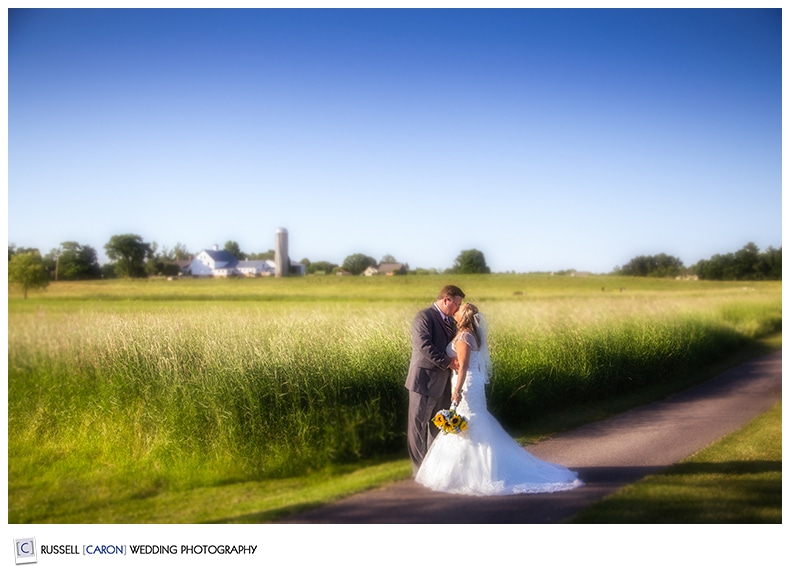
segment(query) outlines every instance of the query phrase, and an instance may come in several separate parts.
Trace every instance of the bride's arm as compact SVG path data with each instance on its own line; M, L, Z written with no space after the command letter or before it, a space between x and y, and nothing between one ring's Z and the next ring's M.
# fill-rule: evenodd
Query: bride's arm
M460 401L461 390L463 387L467 372L469 363L469 344L460 337L455 341L455 349L456 349L459 366L455 389L453 389L452 402L457 403Z

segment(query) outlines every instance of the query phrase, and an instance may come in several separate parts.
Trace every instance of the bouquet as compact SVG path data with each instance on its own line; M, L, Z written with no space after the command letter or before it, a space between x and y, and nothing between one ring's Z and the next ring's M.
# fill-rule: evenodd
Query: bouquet
M458 434L466 430L468 423L467 419L463 416L458 414L455 410L455 404L453 404L450 409L445 409L438 411L432 419L433 424L445 434Z

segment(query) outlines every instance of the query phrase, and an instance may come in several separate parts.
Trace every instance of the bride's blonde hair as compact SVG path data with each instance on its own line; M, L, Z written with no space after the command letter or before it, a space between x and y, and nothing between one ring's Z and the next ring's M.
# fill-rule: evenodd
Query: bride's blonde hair
M481 342L481 338L478 332L477 323L475 316L480 313L478 309L473 303L464 303L459 310L460 316L459 320L457 322L457 326L459 334L464 331L471 332L474 336L479 346Z

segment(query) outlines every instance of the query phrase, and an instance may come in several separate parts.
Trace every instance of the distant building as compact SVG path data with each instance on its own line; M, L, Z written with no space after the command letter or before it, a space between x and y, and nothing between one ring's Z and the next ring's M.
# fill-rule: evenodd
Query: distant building
M400 263L382 263L378 268L379 274L383 274L388 276L399 275L408 273L408 265Z
M290 271L289 267L290 259L288 253L288 234L287 229L281 227L276 230L275 235L275 277L281 277L289 275Z
M251 276L270 276L274 274L275 270L275 262L271 260L267 260L263 261L259 260L247 260L236 263L236 269L240 275Z
M192 261L186 271L194 277L220 277L243 276L266 276L274 274L274 261L238 261L233 254L225 250L212 249L201 251Z
M220 250L216 244L213 249L201 251L183 270L184 275L189 274L195 277L220 277L243 276L250 277L273 276L281 277L291 275L302 276L306 274L306 266L301 263L295 263L288 256L288 247L287 230L283 228L277 228L275 235L275 260L249 260L239 261L233 254L226 250Z
M370 266L361 274L365 276L382 275L390 276L406 274L408 271L408 265L399 263L381 263L378 267Z

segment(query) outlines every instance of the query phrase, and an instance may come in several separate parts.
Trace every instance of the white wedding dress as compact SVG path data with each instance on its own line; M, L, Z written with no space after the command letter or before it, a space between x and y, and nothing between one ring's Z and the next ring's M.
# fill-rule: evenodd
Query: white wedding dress
M483 496L554 492L572 489L583 485L576 473L560 465L544 461L530 454L513 439L487 410L485 391L487 379L486 357L479 351L476 338L470 333L464 331L461 335L470 347L469 367L462 391L462 398L455 411L468 419L468 429L460 434L440 434L433 442L415 477L417 482L433 490L449 493ZM448 354L456 356L455 347L453 342L448 347ZM451 384L455 387L457 380L457 372Z

